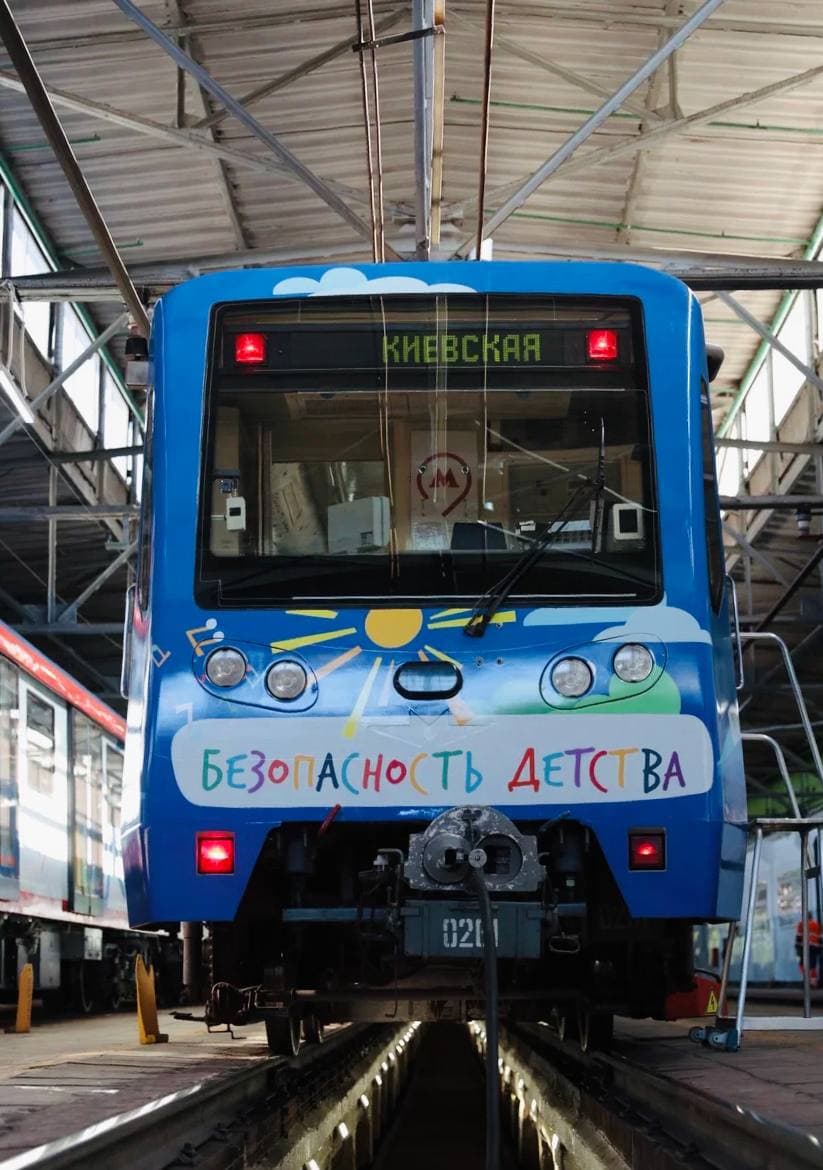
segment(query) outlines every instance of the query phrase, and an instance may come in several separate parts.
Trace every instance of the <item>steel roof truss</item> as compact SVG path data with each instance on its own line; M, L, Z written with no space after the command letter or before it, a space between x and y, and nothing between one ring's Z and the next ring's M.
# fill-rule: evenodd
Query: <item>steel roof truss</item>
M729 292L720 290L717 296L742 320L775 350L783 356L810 382L823 393L823 379L790 349L782 343L778 337L766 326L755 317Z
M123 13L138 24L148 36L182 68L190 74L246 127L246 129L266 145L285 167L295 174L325 203L354 228L357 233L367 239L371 238L371 229L329 185L298 159L274 134L268 130L236 99L215 80L208 71L196 62L167 36L130 0L111 0Z
M78 611L120 567L129 562L135 554L137 547L137 542L133 541L124 548L113 561L102 570L83 590L77 598L67 604L56 615L55 620L58 624L77 621Z
M723 530L729 536L743 549L745 554L763 566L775 580L784 586L788 586L789 581L767 556L753 545L730 525L724 521Z
M149 137L214 156L235 166L274 175L282 179L302 181L284 165L273 159L235 149L195 129L182 129L159 123L145 117L56 88L48 88L46 92L53 104L62 106ZM367 194L336 181L324 180L331 189L349 200L365 203L368 198ZM0 71L0 86L18 92L25 92L23 85L16 76ZM387 204L393 215L401 214L405 209L394 204Z
M347 37L321 53L306 60L299 65L258 87L237 99L238 103L246 108L314 71L320 67L351 51L352 45L351 37ZM231 115L227 108L220 108L194 124L194 129L206 129L217 125ZM383 19L375 22L375 33L382 33L395 25L405 14L405 9L398 9ZM193 32L197 33L197 25L190 26Z
M39 74L6 0L0 0L0 33L10 58L23 83L34 113L43 130L80 210L135 322L144 336L148 336L149 322L145 309L139 297L62 126L54 110Z
M593 149L577 159L566 161L568 154L540 179L536 186L531 186L531 180L556 159L564 147L560 148L533 176L527 176L501 186L489 194L490 199L501 199L509 196L508 203L512 203L516 194L529 188L528 193L505 217L514 212L547 177L565 163L564 170L566 174L605 163L637 151L653 149L673 136L681 134L739 108L754 104L772 96L802 87L823 74L823 66L816 66L809 69L719 103L678 119L664 122L635 137ZM468 199L461 202L464 209L475 201ZM491 219L484 230L488 236L492 223Z
M98 335L80 355L68 366L63 370L34 398L26 401L28 407L33 414L42 407L84 363L114 336L125 328L129 320L129 312L123 312L103 332ZM4 444L11 436L25 424L21 416L15 416L0 432L0 447Z
M496 47L570 83L588 93L601 98L611 98L611 92L594 81L575 71L537 53L505 36L501 35L496 30L495 35ZM651 117L656 120L662 120L662 115L655 111L648 111L643 104L629 99L623 103L623 109L636 114L640 118ZM450 11L450 20L471 28L471 23L464 15Z
M619 87L617 91L593 113L563 145L523 183L516 190L491 217L483 229L483 235L489 237L537 190L548 177L561 167L616 110L707 20L709 16L721 6L724 0L705 0L701 7ZM114 0L117 4L128 3L128 0Z
M234 193L223 160L217 158L213 167L219 190L237 247L244 249L251 245L244 231L239 214ZM178 78L177 127L185 126L185 72L179 67L177 73ZM186 26L187 18L179 0L166 0L166 8L182 26ZM200 86L195 85L196 100L202 114L207 120L210 110L206 94ZM187 43L188 50L193 60L197 59L192 41L193 37L188 34L179 38L181 46ZM216 141L215 130L210 127L207 132L212 141Z

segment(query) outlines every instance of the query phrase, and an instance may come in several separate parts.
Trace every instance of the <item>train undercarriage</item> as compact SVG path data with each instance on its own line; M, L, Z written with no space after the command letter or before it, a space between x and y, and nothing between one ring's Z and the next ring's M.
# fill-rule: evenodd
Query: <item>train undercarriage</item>
M205 1018L210 1025L233 1025L264 1017L272 1050L295 1051L302 1026L304 1039L321 1039L323 1026L333 1021L470 1020L486 1014L487 922L492 924L498 1007L504 1018L554 1020L560 1032L579 1033L583 1044L608 1042L613 1013L666 1018L669 995L693 990L692 925L681 919L632 919L595 838L579 823L564 819L522 830L493 808L452 809L427 825L347 824L345 833L304 825L283 826L270 834L234 923L211 923L207 945L211 983Z

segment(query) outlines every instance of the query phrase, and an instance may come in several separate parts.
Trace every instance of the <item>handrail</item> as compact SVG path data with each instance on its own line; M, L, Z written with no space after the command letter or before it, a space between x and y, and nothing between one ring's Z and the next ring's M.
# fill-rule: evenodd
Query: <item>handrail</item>
M784 640L778 635L772 632L747 632L738 634L739 643L761 641L767 641L776 645L780 650L794 696L818 778L823 786L823 761L813 731L811 723L799 684L789 650Z
M798 819L802 819L802 814L797 799L782 749L774 738L764 733L746 732L740 734L742 742L749 742L764 743L771 746L775 754L781 776L785 784L794 816Z
M740 637L741 635L736 584L733 578L727 574L726 584L731 596L733 620L733 638L736 673L736 691L741 691L745 685L744 663Z

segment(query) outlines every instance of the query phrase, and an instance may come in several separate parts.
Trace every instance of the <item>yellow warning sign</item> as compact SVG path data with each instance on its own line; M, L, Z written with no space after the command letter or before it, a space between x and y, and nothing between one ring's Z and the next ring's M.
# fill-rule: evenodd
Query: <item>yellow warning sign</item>
M711 990L709 996L705 1011L706 1015L716 1014L718 1010L718 1001L714 990Z

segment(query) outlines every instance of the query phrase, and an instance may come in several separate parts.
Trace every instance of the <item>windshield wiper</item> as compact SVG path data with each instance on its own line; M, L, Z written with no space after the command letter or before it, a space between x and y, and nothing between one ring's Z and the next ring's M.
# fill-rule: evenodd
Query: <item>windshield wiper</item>
M518 581L524 577L560 535L570 519L569 514L582 496L591 491L592 481L577 488L559 514L546 524L542 533L520 556L510 570L489 590L479 598L464 628L464 634L471 637L481 637L499 608L503 604Z
M597 467L593 483L593 495L592 538L591 549L593 555L601 552L604 515L604 503L606 480L606 464L605 425L602 416L600 422L600 438Z
M577 473L584 482L575 491L558 514L546 524L542 533L521 555L509 571L489 590L479 598L464 628L464 635L481 638L497 611L507 598L518 581L522 579L541 558L543 554L562 533L577 502L585 493L589 493L594 504L592 523L592 554L599 553L602 540L606 471L604 419L600 419L600 437L597 466L594 478Z

